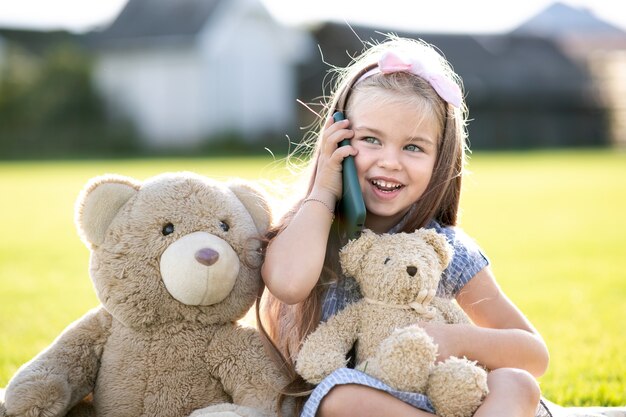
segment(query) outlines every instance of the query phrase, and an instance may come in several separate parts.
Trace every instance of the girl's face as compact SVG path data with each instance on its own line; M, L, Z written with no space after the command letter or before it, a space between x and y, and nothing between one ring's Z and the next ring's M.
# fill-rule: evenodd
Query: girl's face
M355 134L350 144L359 151L355 158L355 163L367 211L366 227L378 233L386 232L398 223L414 202L420 198L428 186L437 156L437 144L442 131L439 122L432 112L424 112L425 105L417 106L391 92L373 94L361 93L357 91L352 98L349 110L349 119Z

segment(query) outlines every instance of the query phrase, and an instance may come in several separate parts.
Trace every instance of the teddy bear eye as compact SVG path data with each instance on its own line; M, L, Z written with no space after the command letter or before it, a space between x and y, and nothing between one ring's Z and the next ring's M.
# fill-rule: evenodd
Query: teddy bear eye
M164 225L162 229L162 234L165 236L172 234L174 231L174 226L172 223L168 223Z
M221 220L219 225L221 229L225 232L227 232L230 228L230 227L227 222L222 221Z
M384 262L385 265L392 259L388 257L387 257Z

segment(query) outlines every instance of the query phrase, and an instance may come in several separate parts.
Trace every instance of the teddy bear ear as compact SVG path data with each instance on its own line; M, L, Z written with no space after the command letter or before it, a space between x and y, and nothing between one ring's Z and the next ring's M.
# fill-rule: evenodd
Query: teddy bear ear
M259 233L263 235L266 233L269 228L271 221L271 209L269 205L267 195L259 187L255 186L250 183L243 180L232 180L229 184L229 188L243 204L250 214Z
M451 247L448 243L446 238L442 235L431 229L418 229L415 233L419 233L425 241L432 246L439 259L442 269L445 269L448 265L452 258L453 251Z
M345 275L353 277L357 274L361 266L361 262L363 258L374 243L377 237L375 233L368 229L364 229L361 234L357 239L350 240L347 244L342 247L340 251L340 262Z
M123 205L138 192L140 185L135 179L114 175L103 175L90 180L83 189L77 199L75 207L75 222L80 236L87 245L99 245L103 242L107 229Z

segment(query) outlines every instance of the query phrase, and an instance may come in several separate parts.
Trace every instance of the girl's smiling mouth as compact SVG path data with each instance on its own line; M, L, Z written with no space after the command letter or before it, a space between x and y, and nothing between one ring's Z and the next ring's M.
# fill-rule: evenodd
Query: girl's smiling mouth
M404 187L403 184L392 181L381 179L373 179L369 181L375 188L377 190L384 193L390 193L398 190Z

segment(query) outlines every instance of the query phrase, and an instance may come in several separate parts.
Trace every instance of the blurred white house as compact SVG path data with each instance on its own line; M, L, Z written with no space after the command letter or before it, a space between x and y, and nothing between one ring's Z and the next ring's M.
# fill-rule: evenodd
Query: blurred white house
M307 33L280 25L258 0L130 0L114 22L95 37L98 50L94 80L113 114L131 119L150 148L191 148L210 137L235 133L250 141L268 134L284 135L296 126L297 68L315 49Z

